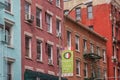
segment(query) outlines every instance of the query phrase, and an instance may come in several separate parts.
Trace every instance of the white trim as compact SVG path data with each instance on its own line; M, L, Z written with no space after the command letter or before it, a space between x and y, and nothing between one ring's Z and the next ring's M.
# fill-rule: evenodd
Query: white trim
M25 65L25 69L33 70L33 67Z
M51 45L54 45L54 42L52 42L48 40L47 39L47 43Z
M56 18L61 21L62 19L62 18L56 15Z
M51 71L48 70L48 74L55 75L55 72Z
M44 69L36 68L36 71L40 72L45 73Z
M44 41L44 39L38 36L36 36L36 38L37 40Z
M5 22L10 24L13 25L16 23L6 18L4 18Z
M31 37L33 36L31 33L24 31L24 34Z
M51 11L47 10L46 12L50 15L53 16L53 13Z
M36 7L42 10L44 8L42 6L36 3Z
M32 0L24 0L27 2L31 4L32 4Z

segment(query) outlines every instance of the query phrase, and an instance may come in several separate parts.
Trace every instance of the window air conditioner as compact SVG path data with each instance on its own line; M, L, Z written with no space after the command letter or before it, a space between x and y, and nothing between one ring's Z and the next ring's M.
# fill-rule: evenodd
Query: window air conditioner
M25 14L25 20L26 20L31 23L34 21L34 16L30 14Z

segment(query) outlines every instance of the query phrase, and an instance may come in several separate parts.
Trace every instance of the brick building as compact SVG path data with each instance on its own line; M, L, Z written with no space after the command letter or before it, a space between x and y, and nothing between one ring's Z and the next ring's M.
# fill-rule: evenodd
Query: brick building
M71 76L64 76L68 78L68 80L92 80L96 79L95 80L99 79L101 80L106 79L107 75L107 67L106 50L106 44L107 40L102 36L86 27L84 27L86 26L80 23L77 23L76 21L71 18L67 16L64 17L65 35L65 46L69 49L73 51L73 75Z
M64 5L65 5L64 7L65 13L72 17L72 18L78 22L80 22L88 27L90 27L88 28L97 32L103 36L104 36L108 39L107 44L107 51L108 71L108 75L107 79L112 80L118 80L120 75L120 58L120 36L120 18L119 20L120 14L120 1L118 0L65 0Z
M63 45L59 45L59 38L60 34L63 35L64 28L62 27L63 25L63 21L62 23L63 17L63 0L21 0L21 12L22 34L21 32L22 36L22 80L29 80L27 79L36 80L49 80L47 79L54 80L58 80L58 58L59 50L58 48ZM62 78L62 80L66 80L67 79Z

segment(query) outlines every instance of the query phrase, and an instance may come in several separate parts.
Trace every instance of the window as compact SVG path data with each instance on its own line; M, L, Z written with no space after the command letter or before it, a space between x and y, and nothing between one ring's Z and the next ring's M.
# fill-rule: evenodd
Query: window
M87 40L83 39L83 50L85 54L87 50Z
M80 8L76 8L76 20L81 20L81 9Z
M61 21L57 19L56 22L56 31L58 37L61 33Z
M57 65L59 65L59 60L60 54L59 56L60 51L58 46L57 48Z
M11 12L11 0L5 0L5 4L7 5L5 8L5 10Z
M78 52L80 50L79 47L79 36L75 36L75 48Z
M84 63L84 77L87 78L88 76L88 68L87 63Z
M46 18L47 30L48 32L52 33L52 16L46 13Z
M94 53L94 46L91 42L90 44L90 52L93 53Z
M67 15L68 15L69 11L70 10L64 10L64 14Z
M103 61L106 62L106 52L103 48Z
M76 74L80 76L80 61L78 60L76 60Z
M5 41L7 44L8 45L12 45L12 37L13 39L12 34L12 27L13 25L6 22L5 23Z
M94 29L93 25L90 25L89 28L90 30L94 30Z
M93 14L92 5L88 5L90 6L87 6L87 9L88 19L92 19L93 18Z
M36 8L36 26L42 28L42 17L41 10L38 8Z
M12 75L13 77L12 70L12 62L9 62L8 60L7 65L7 80L12 80Z
M25 49L26 51L25 56L29 58L31 58L31 37L27 36L25 36Z
M42 60L42 41L38 40L37 41L37 60L43 61Z
M107 76L107 74L106 70L103 71L104 75L103 74L104 78L103 80L106 80Z
M71 32L69 31L67 31L67 47L70 48L71 48Z
M100 49L101 48L97 47L96 51L99 56L100 56Z
M48 57L48 64L52 64L53 62L53 52L52 45L48 44L47 45Z
M26 2L25 3L25 14L30 15L31 13L31 7L30 3Z
M59 7L60 7L60 0L56 0L56 6Z

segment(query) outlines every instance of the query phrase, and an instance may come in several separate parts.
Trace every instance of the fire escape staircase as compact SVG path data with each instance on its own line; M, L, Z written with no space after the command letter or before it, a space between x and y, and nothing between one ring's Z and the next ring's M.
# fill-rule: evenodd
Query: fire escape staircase
M95 53L90 53L92 52L89 53L85 53L83 56L85 60L89 62L89 60L91 64L90 64L92 69L91 70L91 76L87 78L84 78L84 80L97 80L95 79L99 80L103 80L101 78L101 76L98 76L98 72L97 72L99 65L98 63L101 58L102 60L102 57ZM93 77L92 71L93 73L93 70L95 75ZM101 73L100 72L100 74L101 74Z

